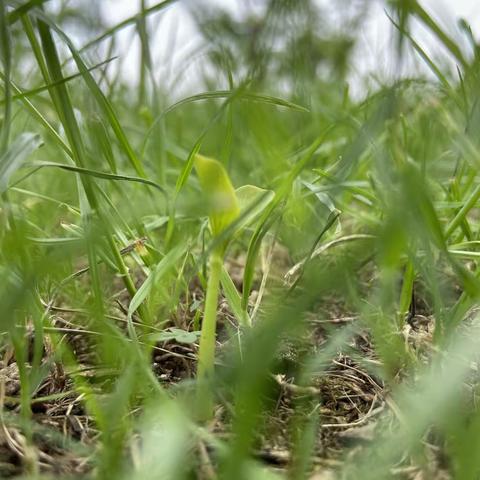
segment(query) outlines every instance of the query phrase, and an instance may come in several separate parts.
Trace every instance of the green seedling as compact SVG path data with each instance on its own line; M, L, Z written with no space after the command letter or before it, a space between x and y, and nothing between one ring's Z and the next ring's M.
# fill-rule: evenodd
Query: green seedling
M209 255L209 266L205 305L200 339L197 376L198 382L198 388L197 393L200 419L205 419L210 417L212 413L212 395L207 383L212 378L214 370L217 305L225 253L228 245L235 235L244 229L273 199L274 193L254 186L246 185L235 190L225 169L221 163L216 160L197 154L195 158L195 167L207 204L210 228L213 239L213 246ZM247 320L245 326L251 326Z

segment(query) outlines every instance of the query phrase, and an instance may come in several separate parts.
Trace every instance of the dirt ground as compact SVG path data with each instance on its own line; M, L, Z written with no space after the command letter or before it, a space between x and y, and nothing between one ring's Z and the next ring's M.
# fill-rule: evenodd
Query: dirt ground
M265 419L252 455L272 469L286 471L290 466L293 454L291 441L290 420L295 413L295 404L301 402L320 416L321 421L314 447L311 479L326 480L335 478L335 471L345 459L362 454L375 437L380 417L390 416L394 422L398 413L387 386L370 372L380 365L369 336L365 331L357 335L349 346L356 356L341 352L332 357L328 366L320 375L314 376L308 386L298 386L288 370L271 373L275 388L274 407ZM51 349L47 337L44 352L48 373L35 391L31 405L32 431L35 450L27 446L20 414L20 388L19 371L13 349L5 348L0 366L0 399L3 413L0 420L0 478L11 478L32 471L38 464L42 473L78 477L88 475L93 469L92 459L97 446L99 434L94 421L87 414L82 396L75 391L73 381L60 365L50 362ZM95 377L99 383L109 375L94 365L96 358L89 333L76 322L76 311L61 303L50 306L53 325L59 329L75 354L80 369L85 377ZM152 370L166 388L195 375L197 345L181 343L171 340L156 344L152 357ZM321 349L331 331L357 321L357 317L333 299L309 316L308 337L305 342L312 349ZM403 334L411 349L428 360L434 326L432 317L417 313L406 326ZM425 478L424 472L406 457L391 474L397 478L417 480ZM430 472L435 479L450 478L442 463L441 454L437 446L426 444L431 460ZM220 318L218 339L226 338L221 326L234 321L223 297L219 302ZM192 313L187 304L180 304L175 324L183 323L185 328L191 327ZM218 415L212 430L221 437L229 437L229 425L225 423L222 415ZM198 283L193 283L188 302L201 301L203 295ZM113 316L121 317L125 307L119 302L112 311ZM293 346L287 357L294 364L300 357ZM209 478L208 470L199 469L197 478Z

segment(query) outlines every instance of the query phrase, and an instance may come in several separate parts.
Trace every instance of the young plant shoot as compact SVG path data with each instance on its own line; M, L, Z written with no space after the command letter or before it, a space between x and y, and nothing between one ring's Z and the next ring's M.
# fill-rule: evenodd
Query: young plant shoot
M268 204L274 196L273 192L261 189L250 185L246 185L235 190L225 169L221 163L216 160L197 154L195 158L195 166L208 208L210 229L212 234L214 245L209 257L209 268L204 313L200 339L197 374L197 396L200 419L208 419L213 413L213 400L209 382L213 376L214 371L217 305L224 258L227 247L233 236L254 219ZM232 226L236 221L236 228L231 228L226 236L227 229Z

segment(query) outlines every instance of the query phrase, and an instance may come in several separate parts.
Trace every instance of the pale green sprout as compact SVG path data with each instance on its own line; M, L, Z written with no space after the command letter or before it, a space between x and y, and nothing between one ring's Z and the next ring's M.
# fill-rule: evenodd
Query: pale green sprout
M213 159L197 154L195 160L195 167L199 178L200 184L204 192L208 205L210 227L214 237L222 233L240 214L239 202L236 193L228 175L221 163Z
M211 392L207 382L212 378L214 371L217 304L225 252L229 242L233 237L250 223L270 202L274 198L274 193L251 185L246 185L235 190L225 169L221 163L216 160L197 154L195 158L195 168L208 205L210 227L214 241L221 235L225 235L227 229L235 224L228 235L214 247L209 257L209 269L204 312L200 340L197 375L198 383L197 393L200 419L207 419L212 415L213 407L213 401Z

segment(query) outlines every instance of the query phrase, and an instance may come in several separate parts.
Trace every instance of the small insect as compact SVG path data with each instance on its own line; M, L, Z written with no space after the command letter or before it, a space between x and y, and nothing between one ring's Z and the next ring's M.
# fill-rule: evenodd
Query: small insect
M122 256L127 254L130 253L135 250L138 254L143 255L147 253L147 249L145 247L146 241L147 243L147 239L146 237L142 237L140 238L135 240L130 244L120 250L120 252Z
M144 255L148 253L147 249L144 247L147 241L147 237L142 237L135 240L130 244L119 251L122 256L129 254L135 250L139 255ZM75 272L61 282L63 283L72 279L80 276L89 271L90 267L87 266ZM98 262L100 265L101 261Z

